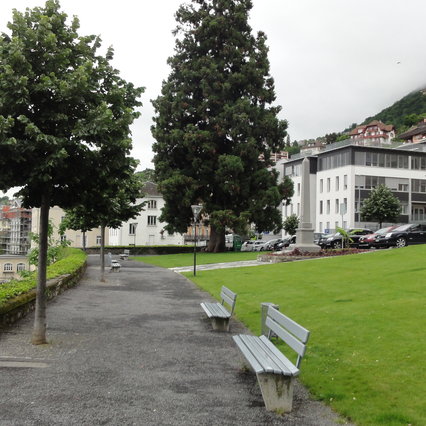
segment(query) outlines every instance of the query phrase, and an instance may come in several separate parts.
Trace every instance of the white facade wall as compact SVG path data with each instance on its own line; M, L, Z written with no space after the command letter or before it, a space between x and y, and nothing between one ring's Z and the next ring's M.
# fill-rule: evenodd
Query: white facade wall
M183 235L177 233L170 235L164 229L166 223L160 222L159 218L161 211L165 203L161 195L148 195L144 198L137 199L137 204L147 201L143 209L136 218L123 223L121 227L117 229L110 229L109 236L109 244L112 246L125 246L134 245L138 246L145 245L179 245L184 243Z
M315 212L311 214L311 220L316 232L334 232L337 226L345 228L364 228L377 229L379 224L375 222L364 222L360 220L359 211L362 201L368 197L371 189L383 182L400 200L403 208L399 223L426 223L426 157L423 153L404 150L393 150L369 151L367 147L364 151L356 150L348 156L343 156L342 165L338 167L329 168L310 175L311 189L311 210L314 205ZM301 179L299 171L301 160L291 161L283 166L287 168L287 173L294 183L295 194L291 201L291 205L283 208L283 219L294 213L300 212L300 196L298 188L301 183ZM360 159L364 152L368 155L387 155L399 157L391 167L379 166L377 160L375 165L370 161L364 161ZM414 161L421 161L421 167L412 165ZM346 205L346 211L342 216L341 205ZM415 190L414 179L421 188ZM383 226L392 225L383 223ZM340 154L340 150L334 152Z

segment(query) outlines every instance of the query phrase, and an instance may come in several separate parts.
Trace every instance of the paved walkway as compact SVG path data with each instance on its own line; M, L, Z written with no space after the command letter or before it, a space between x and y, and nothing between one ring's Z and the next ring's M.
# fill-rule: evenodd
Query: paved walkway
M209 264L200 265L196 265L196 270L199 271L217 269L222 269L240 267L247 267L265 265L269 264L269 262L262 262L255 260L249 260L247 261L241 261L221 263ZM193 265L189 266L169 268L172 271L180 273L185 272L193 271L194 267Z
M171 271L137 262L124 261L121 273L107 273L107 283L100 283L97 256L89 256L89 267L79 286L66 292L49 303L47 315L49 345L35 346L30 344L33 315L29 315L15 326L0 333L0 425L246 425L335 425L338 418L325 406L309 399L307 392L298 384L295 391L294 411L290 415L280 416L266 411L254 374L241 370L241 357L231 338L232 333L247 332L239 322L231 319L231 333L213 332L198 303L211 298L185 278Z

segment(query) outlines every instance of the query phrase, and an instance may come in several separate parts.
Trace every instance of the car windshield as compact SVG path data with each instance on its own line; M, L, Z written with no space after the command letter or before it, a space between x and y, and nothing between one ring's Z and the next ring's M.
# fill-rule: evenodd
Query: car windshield
M383 235L391 231L393 227L385 227L387 228L382 228L376 231L375 234L382 235Z
M398 227L391 231L394 232L403 232L408 230L414 225L408 224L407 225L403 225Z

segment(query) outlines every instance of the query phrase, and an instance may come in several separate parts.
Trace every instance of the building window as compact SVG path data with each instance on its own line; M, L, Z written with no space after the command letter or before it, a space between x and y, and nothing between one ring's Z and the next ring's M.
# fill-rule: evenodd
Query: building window
M326 227L328 233L330 230L330 222L326 222Z
M330 192L331 186L331 178L327 178L327 192Z
M347 212L347 207L348 205L347 198L344 198L343 201L343 203L345 207L345 211Z
M335 229L336 231L339 226L339 222L337 221L335 221Z
M323 223L321 222L319 222L319 232L321 232L322 234L323 230Z
M426 180L413 179L412 182L412 192L421 193L425 193L426 191Z
M297 203L297 216L300 216L300 203Z
M60 237L60 241L63 243L67 241L67 239L66 235L61 235Z
M346 175L344 175L343 186L343 188L345 191L348 187L348 176Z
M97 236L96 239L96 245L101 245L101 236Z
M6 272L13 272L13 267L12 263L6 263L5 262L3 271Z
M330 200L327 200L326 205L326 214L330 214Z
M148 216L147 218L147 222L148 226L155 226L156 224L156 216Z
M136 233L136 231L137 223L130 223L129 226L129 235L135 235Z
M324 192L323 191L323 179L320 179L320 193Z
M17 265L17 269L18 273L19 271L23 271L27 268L25 268L25 264L23 263L18 263Z
M297 185L297 195L300 196L300 193L301 185L299 182Z
M319 214L323 214L323 202L321 199L319 206Z
M335 190L338 191L339 191L339 176L336 176L335 185Z
M150 209L156 209L157 207L157 201L155 200L149 200L147 203L147 208Z
M335 213L338 214L339 212L339 199L336 199L335 202Z

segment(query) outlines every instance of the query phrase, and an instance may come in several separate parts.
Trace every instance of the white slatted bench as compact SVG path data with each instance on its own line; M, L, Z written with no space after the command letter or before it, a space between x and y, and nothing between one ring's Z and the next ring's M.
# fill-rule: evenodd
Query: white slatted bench
M112 260L111 263L110 272L115 272L113 271L120 272L121 266L121 264L116 260Z
M234 311L237 295L230 290L226 287L222 285L221 292L221 303L215 302L216 303L202 302L201 306L207 315L211 319L212 325L214 330L223 331L229 331L229 321ZM226 303L231 308L229 312L224 305Z
M130 252L130 250L126 249L122 251L124 252L120 254L119 255L120 259L125 260L127 260L129 256Z
M295 377L299 375L299 369L301 361L305 353L306 347L310 332L271 306L268 308L265 326L269 331L269 337L263 336L258 337L250 335L242 335L232 336L235 342L256 374L265 404L267 410L281 412L290 412L292 408L293 394L293 384ZM298 354L296 365L291 362L269 339L271 332L273 332Z

